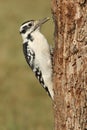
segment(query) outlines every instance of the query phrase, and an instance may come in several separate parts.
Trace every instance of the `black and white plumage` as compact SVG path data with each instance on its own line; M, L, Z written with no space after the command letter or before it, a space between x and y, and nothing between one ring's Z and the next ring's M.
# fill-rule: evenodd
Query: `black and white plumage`
M20 32L22 36L23 40L23 50L25 57L25 58L31 69L32 69L40 83L43 87L48 92L49 96L53 99L54 95L53 89L52 76L52 65L50 52L50 48L48 43L46 39L40 31L40 26L44 23L49 20L49 18L45 18L45 19L37 21L31 20L26 22L22 24L20 28Z

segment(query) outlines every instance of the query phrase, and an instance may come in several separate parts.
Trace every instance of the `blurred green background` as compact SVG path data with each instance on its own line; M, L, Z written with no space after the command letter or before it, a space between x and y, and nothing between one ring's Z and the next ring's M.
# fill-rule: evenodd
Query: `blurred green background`
M22 41L21 37L19 33L20 24L27 20L34 19L40 19L45 17L52 17L51 10L50 4L51 0L0 0L0 130L52 130L53 128L53 116L52 103L50 99L47 95L45 91L43 89L39 84L31 70L29 68L24 58L24 56L22 50ZM48 39L49 43L53 43L53 23L52 18L51 19L51 20L42 27L42 31Z

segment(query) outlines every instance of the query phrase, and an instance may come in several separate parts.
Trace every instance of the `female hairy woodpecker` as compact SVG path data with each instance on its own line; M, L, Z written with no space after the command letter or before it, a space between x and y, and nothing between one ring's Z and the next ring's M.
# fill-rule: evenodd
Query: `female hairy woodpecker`
M41 25L48 21L50 19L48 18L44 18L44 19L36 21L34 20L27 21L22 24L20 28L20 33L22 37L23 41L23 50L25 57L26 60L28 64L32 70L42 86L47 92L52 99L54 98L53 86L52 79L52 63L51 59L50 48L48 43L46 39L40 31L40 29Z

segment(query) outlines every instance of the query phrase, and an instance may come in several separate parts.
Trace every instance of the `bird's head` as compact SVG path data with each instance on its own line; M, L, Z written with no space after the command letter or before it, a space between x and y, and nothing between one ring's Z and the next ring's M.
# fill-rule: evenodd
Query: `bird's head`
M39 31L40 28L42 24L43 24L49 20L49 18L44 18L44 19L36 21L34 20L27 21L22 24L20 28L20 35L21 33L22 37L26 37L27 35L32 33L37 30Z

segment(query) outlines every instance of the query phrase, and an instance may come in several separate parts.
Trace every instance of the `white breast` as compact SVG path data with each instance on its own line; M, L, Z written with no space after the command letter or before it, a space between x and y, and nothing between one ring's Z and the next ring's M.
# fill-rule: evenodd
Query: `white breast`
M35 53L35 64L38 65L39 65L40 69L41 69L44 80L47 80L48 82L48 78L49 80L52 76L52 71L51 58L50 54L49 45L47 42L46 38L37 30L38 31L36 31L33 33L32 34L34 40L33 41L32 43L30 40L29 45L29 47L31 47Z

